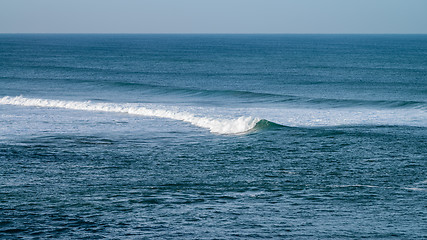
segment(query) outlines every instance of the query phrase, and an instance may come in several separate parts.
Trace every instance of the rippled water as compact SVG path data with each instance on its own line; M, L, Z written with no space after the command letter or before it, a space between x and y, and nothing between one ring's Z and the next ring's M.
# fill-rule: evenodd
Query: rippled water
M281 239L361 239L421 239L427 237L427 164L426 160L427 126L427 38L423 35L102 35L0 35L0 185L0 238L119 239Z

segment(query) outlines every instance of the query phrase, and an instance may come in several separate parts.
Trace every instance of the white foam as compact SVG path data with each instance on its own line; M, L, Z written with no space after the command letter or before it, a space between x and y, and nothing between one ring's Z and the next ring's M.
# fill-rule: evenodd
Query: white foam
M358 187L357 188L361 187L372 188L380 188L379 186L369 185L358 184L354 184L352 185L332 185L332 187L345 188L354 188ZM386 188L390 188L388 187L383 187Z
M422 181L414 184L419 185L427 184L427 180Z
M357 125L395 125L406 126L427 127L427 111L420 109L375 109L369 108L355 107L353 108L328 108L324 109L302 108L282 108L278 109L274 108L254 108L249 110L244 114L255 116L279 124L292 127L313 127L334 126Z
M55 108L62 108L75 110L108 112L121 113L152 117L165 118L187 122L202 128L209 129L211 133L226 134L237 134L246 132L255 127L256 123L261 119L250 117L241 117L234 119L226 119L203 117L196 116L195 114L184 112L174 111L162 109L153 109L136 105L126 104L100 103L93 103L89 101L84 102L74 101L53 100L45 99L25 98L21 96L14 97L6 96L0 99L0 104L23 106Z
M418 191L427 191L427 189L423 188L411 187L407 188L403 188L407 190Z

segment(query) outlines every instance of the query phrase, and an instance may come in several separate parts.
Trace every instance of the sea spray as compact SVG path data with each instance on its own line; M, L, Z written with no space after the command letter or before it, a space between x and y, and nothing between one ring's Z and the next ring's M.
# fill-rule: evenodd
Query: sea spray
M198 127L209 129L211 133L226 134L238 134L246 132L254 128L261 119L250 117L241 117L234 119L224 119L218 118L200 117L188 112L181 112L162 109L155 109L139 106L132 106L128 104L100 103L93 103L89 101L82 102L78 101L69 101L45 99L27 98L20 96L12 97L6 96L0 99L0 104L23 106L62 108L75 110L108 112L119 113L124 113L143 116L172 119L190 123Z

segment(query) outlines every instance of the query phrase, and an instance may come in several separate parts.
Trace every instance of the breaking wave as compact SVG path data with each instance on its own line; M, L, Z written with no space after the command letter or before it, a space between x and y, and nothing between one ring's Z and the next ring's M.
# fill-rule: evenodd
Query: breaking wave
M190 123L195 126L207 129L212 133L225 134L238 134L247 132L256 127L260 120L261 119L250 117L241 117L233 119L225 119L202 117L197 116L194 114L186 112L182 112L160 109L155 109L127 104L100 103L73 101L53 100L45 99L27 98L20 96L14 97L6 96L0 99L0 104L23 106L42 107L62 108L75 110L125 113L135 115L172 119Z

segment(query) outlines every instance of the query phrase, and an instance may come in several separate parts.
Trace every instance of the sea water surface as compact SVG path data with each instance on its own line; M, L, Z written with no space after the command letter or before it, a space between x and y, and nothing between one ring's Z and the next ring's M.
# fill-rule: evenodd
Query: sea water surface
M341 239L427 239L427 35L85 35L1 34L0 39L0 239Z

